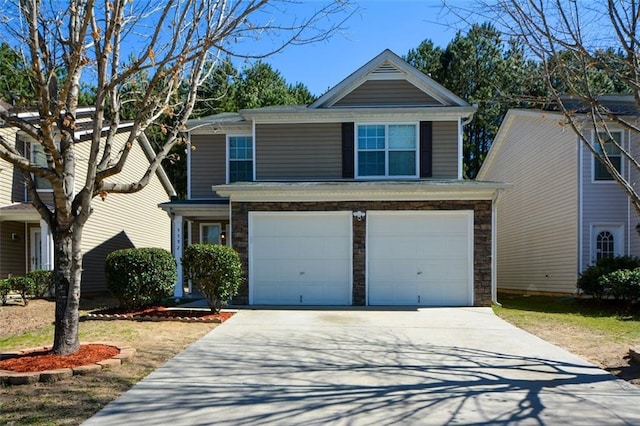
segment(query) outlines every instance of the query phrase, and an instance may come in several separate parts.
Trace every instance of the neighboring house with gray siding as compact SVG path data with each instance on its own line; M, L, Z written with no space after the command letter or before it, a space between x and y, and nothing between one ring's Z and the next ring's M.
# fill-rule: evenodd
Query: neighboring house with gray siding
M563 126L563 116L559 113L535 110L509 110L478 175L478 179L497 180L511 184L511 188L500 199L497 220L497 284L499 289L538 293L575 293L578 274L601 257L640 254L637 229L639 219L623 190L568 126ZM637 137L626 130L610 127L625 149L638 144ZM623 175L630 177L628 163L620 158L620 167ZM595 141L593 132L589 130L587 136L589 140Z
M308 106L279 106L246 110L190 120L186 134L193 148L188 150L188 198L160 205L173 216L174 256L180 260L184 243L219 243L232 245L240 254L247 276L234 303L256 305L428 305L487 306L496 298L492 265L494 201L504 184L462 180L462 135L464 123L473 115L476 109L387 49ZM186 287L180 265L175 295L182 298Z
M103 200L94 200L92 204L93 211L84 228L82 242L83 262L82 291L86 293L106 291L104 276L104 262L107 255L116 249L138 247L160 247L171 251L170 219L168 215L157 208L158 204L169 200L175 192L164 171L160 169L144 189L134 194L110 194ZM19 276L36 269L53 269L52 239L47 226L33 206L25 187L25 182L21 172L8 162L0 159L0 279L11 275ZM141 136L133 146L123 171L112 179L131 181L138 180L145 172L154 153L146 137ZM4 125L0 129L0 134L21 152L36 162L45 160L39 157L38 144L14 128ZM79 129L75 146L76 156L79 160L77 182L82 182L85 168L81 161L88 158L90 145ZM36 179L39 194L45 203L51 204L51 192L46 183ZM121 127L120 132L115 138L116 150L126 142L128 135L127 125ZM92 109L82 109L78 114L79 126L91 119Z

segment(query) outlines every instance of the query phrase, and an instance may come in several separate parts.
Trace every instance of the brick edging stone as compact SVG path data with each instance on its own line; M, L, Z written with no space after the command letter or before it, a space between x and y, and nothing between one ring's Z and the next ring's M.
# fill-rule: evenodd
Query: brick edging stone
M120 352L116 355L112 357L98 362L72 368L67 368L48 370L37 372L16 372L8 370L0 370L0 383L14 385L18 385L31 384L39 382L50 382L59 380L77 375L85 375L98 372L98 371L115 366L121 365L121 363L134 355L136 351L131 345L109 342L88 342L81 345L103 345L112 346L118 348ZM51 350L51 346L43 346L16 351L0 353L0 360L9 359L35 352L46 351Z
M84 320L118 320L141 321L139 322L147 321L151 321L155 322L166 321L205 323L223 323L219 318L207 318L186 316L182 317L164 317L144 315L145 316L134 316L123 314L98 314L88 313L81 318Z

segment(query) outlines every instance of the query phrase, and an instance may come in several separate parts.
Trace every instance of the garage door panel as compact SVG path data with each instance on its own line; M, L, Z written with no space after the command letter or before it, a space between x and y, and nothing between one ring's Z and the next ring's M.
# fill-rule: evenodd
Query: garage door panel
M319 213L284 212L280 213L250 213L250 279L251 303L259 304L314 305L350 305L351 293L351 224L352 220L350 212L335 214Z
M369 305L467 305L471 303L471 288L472 246L473 234L472 230L473 212L469 211L389 212L375 212L369 211L367 215L367 274Z

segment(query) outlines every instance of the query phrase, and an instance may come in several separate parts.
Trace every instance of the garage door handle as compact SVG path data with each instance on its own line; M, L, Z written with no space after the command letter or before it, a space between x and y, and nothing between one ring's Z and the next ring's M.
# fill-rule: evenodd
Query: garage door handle
M306 272L303 271L299 272L299 275L304 275L305 273Z
M416 273L418 274L416 275L420 275L423 273L420 271Z

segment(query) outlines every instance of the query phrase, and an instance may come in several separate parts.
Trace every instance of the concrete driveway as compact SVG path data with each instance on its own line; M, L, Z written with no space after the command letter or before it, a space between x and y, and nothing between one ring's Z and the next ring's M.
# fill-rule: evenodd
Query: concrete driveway
M432 424L497 425L640 425L640 390L571 354L508 324L495 316L489 308L430 308L403 311L355 310L274 310L242 311L170 361L85 423L89 425L208 425L317 424L360 425Z

